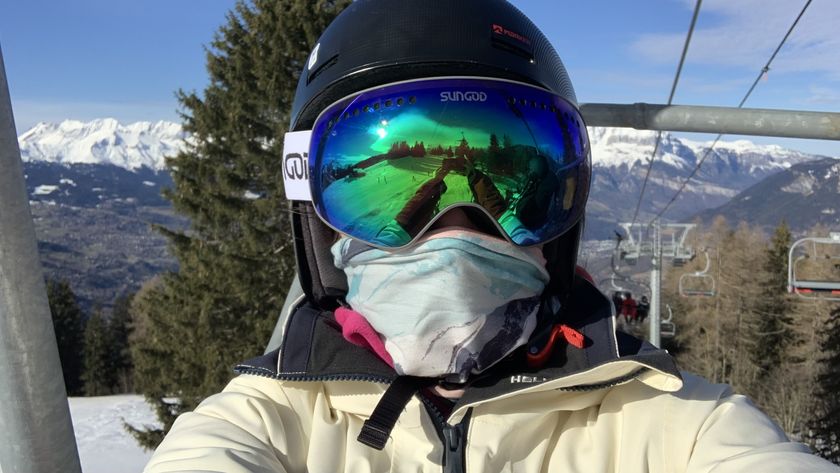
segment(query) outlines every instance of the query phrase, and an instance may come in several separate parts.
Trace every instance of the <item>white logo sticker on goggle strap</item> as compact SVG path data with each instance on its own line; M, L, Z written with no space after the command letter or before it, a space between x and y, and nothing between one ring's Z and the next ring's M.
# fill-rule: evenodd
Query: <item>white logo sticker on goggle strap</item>
M283 172L285 195L288 200L310 201L312 200L309 182L309 150L312 130L294 132L286 133L284 141L283 158Z

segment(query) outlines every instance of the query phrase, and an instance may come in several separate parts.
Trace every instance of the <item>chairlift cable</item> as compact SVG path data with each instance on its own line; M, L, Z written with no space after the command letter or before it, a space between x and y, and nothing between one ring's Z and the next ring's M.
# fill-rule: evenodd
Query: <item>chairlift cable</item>
M689 28L670 92L667 104L671 105L675 94L685 60L702 3L702 0L697 0ZM662 131L657 131L654 147L650 159L649 157L648 165L631 225L631 228L636 223L645 191L652 169L660 143Z
M754 90L761 79L770 69L771 64L795 28L809 6L813 0L807 0L805 4L781 41L772 54L767 62L761 69L758 75L745 95L740 102L737 108L742 108ZM696 174L701 169L702 165L722 137L723 133L719 133L716 137L710 147L706 149L704 154L690 174L684 179L679 188L663 209L659 211L649 224L650 225L664 214L677 199L688 183Z
M739 104L737 108L742 108L762 77L770 70L770 66L781 49L795 28L809 6L813 0L807 0L805 4L800 12L777 47L776 48L767 62L761 70L743 99Z

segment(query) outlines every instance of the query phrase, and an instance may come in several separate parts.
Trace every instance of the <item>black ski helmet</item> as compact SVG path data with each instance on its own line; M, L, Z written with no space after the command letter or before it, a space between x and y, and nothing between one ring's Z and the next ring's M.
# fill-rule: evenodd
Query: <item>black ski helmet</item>
M394 82L429 77L465 76L509 79L542 87L577 105L577 100L571 82L559 56L540 30L516 7L504 0L354 0L327 28L317 42L300 76L291 114L291 131L311 129L316 118L327 106L355 92ZM335 240L335 233L317 217L311 203L294 201L292 205L292 223L300 283L309 300L325 308L335 307L337 300L347 292L346 275L334 266L330 248ZM565 234L543 246L551 281L548 290L562 293L571 287L583 224L582 220ZM589 182L580 182L579 186L589 186Z

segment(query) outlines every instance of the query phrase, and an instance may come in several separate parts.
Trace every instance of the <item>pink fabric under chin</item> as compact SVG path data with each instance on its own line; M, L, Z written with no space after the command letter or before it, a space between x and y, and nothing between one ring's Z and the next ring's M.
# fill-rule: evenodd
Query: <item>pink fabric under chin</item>
M343 337L352 344L366 348L372 351L390 366L394 366L393 360L386 350L384 344L379 335L372 327L362 315L348 308L341 307L335 310L336 320L342 328L342 333Z

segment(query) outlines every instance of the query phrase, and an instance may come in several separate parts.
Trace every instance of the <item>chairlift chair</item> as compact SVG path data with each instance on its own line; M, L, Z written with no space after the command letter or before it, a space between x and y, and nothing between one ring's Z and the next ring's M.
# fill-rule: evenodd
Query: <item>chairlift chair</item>
M627 224L622 224L626 233L626 238L616 232L618 238L616 248L616 253L618 257L618 261L622 261L631 266L636 265L643 252L642 243L643 242L641 225L635 235L631 226ZM615 261L612 267L616 267Z
M677 267L681 267L683 266L694 258L694 255L690 248L683 248L677 247L674 252L675 253L672 259L672 266Z
M639 298L643 295L649 298L651 297L651 292L650 287L648 284L634 280L617 272L613 272L610 277L601 281L600 286L602 287L608 281L610 285L610 294L621 293L625 293L634 296L638 296Z
M708 274L710 267L710 260L707 250L702 250L706 259L706 263L705 268L701 271L696 271L692 273L686 273L680 276L678 286L680 297L714 297L716 294L716 282L713 276Z
M676 243L666 244L662 246L668 250L662 253L671 256L671 263L673 267L681 267L693 260L696 254L692 248L684 245L683 243Z
M835 247L840 250L840 232L832 232L828 238L808 237L796 241L791 247L789 252L788 275L788 292L796 294L805 299L833 301L840 301L840 273L835 270L840 267L840 251L834 254L827 254L823 257L833 266L827 273L833 273L833 277L822 276L815 278L803 277L802 263L806 261L819 261L817 249L818 245ZM799 251L806 251L809 242L812 248L812 254L797 255Z
M632 241L624 240L619 243L617 250L619 258L619 261L622 261L631 266L636 265L641 255L641 249L639 243Z
M620 260L631 266L635 266L638 262L641 253L639 245L634 243L628 242L622 242L622 243L619 249L619 254Z
M610 276L609 280L611 287L612 288L614 293L619 293L626 292L624 288L620 285L616 283L616 274L614 273Z
M661 241L663 258L670 259L673 267L681 267L694 258L695 254L694 250L687 244L689 234L696 226L696 224L672 224L665 225L667 232L663 232Z
M672 322L673 314L670 305L666 305L669 315L667 319L660 321L660 336L663 338L671 338L675 337L676 333L676 325Z
M676 332L676 328L674 323L670 322L660 322L660 336L663 338L671 338L675 337Z

